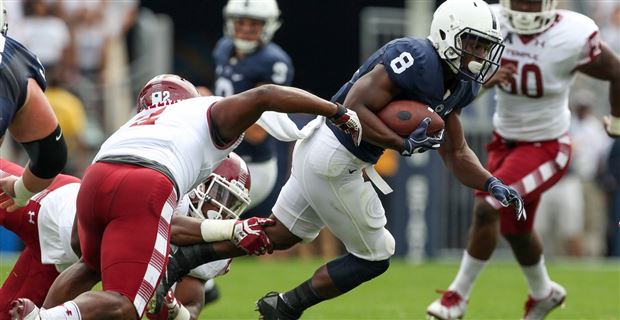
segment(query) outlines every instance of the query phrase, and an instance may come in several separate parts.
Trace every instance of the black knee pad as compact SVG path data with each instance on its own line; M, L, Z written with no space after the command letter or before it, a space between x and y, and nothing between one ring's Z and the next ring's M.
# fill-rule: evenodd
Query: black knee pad
M335 286L343 293L347 292L363 283L380 275L386 271L389 267L390 263L389 259L378 261L370 261L359 258L351 254L348 254L327 263L327 271Z

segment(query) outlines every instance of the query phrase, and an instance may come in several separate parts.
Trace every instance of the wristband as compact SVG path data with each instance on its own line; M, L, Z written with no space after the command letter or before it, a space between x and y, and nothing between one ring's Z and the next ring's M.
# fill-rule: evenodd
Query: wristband
M620 136L620 117L616 117L612 115L610 115L610 120L609 125L607 129L610 134L613 135Z
M21 177L15 181L14 185L14 189L15 197L13 198L16 205L20 207L22 207L26 205L32 196L36 194L37 193L30 192L24 185L22 177Z
M230 219L232 220L219 220L207 219L202 222L200 227L202 239L206 242L210 242L227 240L231 240L235 224L238 220Z
M347 111L347 108L341 104L337 102L333 103L336 105L337 109L336 113L330 117L328 118L333 119L337 119L344 115Z

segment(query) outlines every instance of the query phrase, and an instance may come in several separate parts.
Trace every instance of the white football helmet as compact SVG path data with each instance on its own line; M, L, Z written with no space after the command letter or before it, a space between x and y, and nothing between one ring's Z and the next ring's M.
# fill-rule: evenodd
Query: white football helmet
M448 0L437 8L434 14L428 38L433 44L440 57L446 61L454 73L460 73L465 76L480 83L484 83L493 76L499 67L499 61L504 48L500 31L499 22L489 7L487 3L481 0ZM469 47L477 48L484 45L484 56L480 56L463 46L467 41ZM474 57L476 61L471 61L466 65L462 65L463 57Z
M276 0L229 0L223 11L225 23L224 33L233 38L235 46L237 49L245 53L249 53L256 49L260 45L270 42L274 34L281 25L279 20L280 12ZM235 33L234 20L243 17L264 21L264 24L260 38L260 41L251 41L235 38Z
M233 152L219 164L207 178L204 183L200 184L189 193L190 203L190 215L202 219L236 219L243 213L250 203L250 199L249 192L251 185L250 173L244 160L239 156ZM205 217L203 210L203 206L208 203L215 205L219 210L208 210Z
M558 3L554 0L520 0L520 1L540 3L540 11L527 12L513 9L513 3L518 1L512 0L500 0L501 8L501 14L505 17L508 22L507 26L509 30L524 35L529 35L539 33L547 29L556 20L556 5Z
M7 13L6 9L3 3L3 0L0 0L0 33L4 36L6 36L8 30Z

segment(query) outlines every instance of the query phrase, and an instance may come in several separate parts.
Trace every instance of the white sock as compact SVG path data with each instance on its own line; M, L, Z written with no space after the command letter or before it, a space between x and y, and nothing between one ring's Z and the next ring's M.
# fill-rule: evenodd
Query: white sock
M41 309L39 314L41 319L50 320L80 320L81 318L80 312L78 306L72 301L68 301L61 305L48 309Z
M473 257L465 250L463 256L460 266L459 272L448 289L459 293L464 299L468 299L469 296L475 282L480 273L486 265L487 261L477 259Z
M544 256L541 255L541 257L538 263L534 265L530 266L521 266L522 269L528 284L530 296L535 300L539 300L547 297L551 290L551 281L546 268L544 261Z

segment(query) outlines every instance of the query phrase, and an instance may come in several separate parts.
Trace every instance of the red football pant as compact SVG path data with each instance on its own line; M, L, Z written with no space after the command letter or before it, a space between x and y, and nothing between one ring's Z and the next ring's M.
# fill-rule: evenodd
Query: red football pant
M13 212L9 213L0 208L0 224L20 237L25 244L26 247L19 257L16 263L0 289L0 320L10 319L8 314L10 305L12 301L18 298L28 298L34 302L37 306L41 306L51 285L58 275L54 265L42 265L41 260L37 222L37 217L40 204L31 200L28 205Z
M535 142L515 142L509 143L502 139L498 134L494 133L491 143L487 146L488 160L487 169L496 177L502 180L504 184L509 185L516 189L522 197L528 219L517 221L514 207L501 207L488 193L477 191L475 196L481 196L500 211L501 233L505 235L517 235L531 232L537 209L542 193L551 187L565 174L568 169L572 155L571 142L569 136L565 135L555 140Z
M177 200L172 182L164 175L152 169L134 165L98 162L92 165L86 170L77 199L77 209L78 229L83 259L88 266L101 272L103 289L123 294L132 301L139 316L143 314L146 304L152 295L165 269L168 253L170 234L170 219Z

